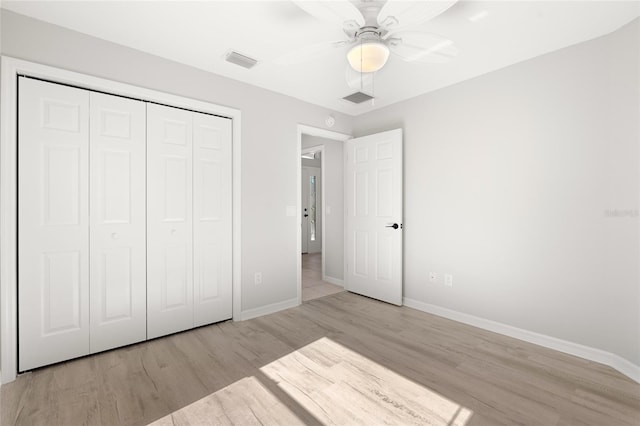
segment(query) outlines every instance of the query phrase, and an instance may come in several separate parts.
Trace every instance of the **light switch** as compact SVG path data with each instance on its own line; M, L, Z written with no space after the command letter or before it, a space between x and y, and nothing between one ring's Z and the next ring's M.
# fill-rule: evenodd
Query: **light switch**
M445 278L444 285L448 287L452 287L453 285L453 278L452 274L445 274Z

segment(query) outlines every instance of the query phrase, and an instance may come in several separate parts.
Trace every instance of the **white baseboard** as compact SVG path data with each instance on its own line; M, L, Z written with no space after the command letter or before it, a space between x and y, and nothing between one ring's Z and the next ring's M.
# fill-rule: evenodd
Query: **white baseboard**
M322 280L332 284L337 285L341 287L344 287L344 283L342 279L340 279L324 275L322 279Z
M446 318L528 342L610 366L640 384L640 367L625 359L615 354L598 349L522 329L494 321L482 318L456 311L404 297L403 302L405 306Z
M241 319L242 321L273 313L294 307L299 306L297 297L295 298L279 302L257 308L247 310L241 312Z

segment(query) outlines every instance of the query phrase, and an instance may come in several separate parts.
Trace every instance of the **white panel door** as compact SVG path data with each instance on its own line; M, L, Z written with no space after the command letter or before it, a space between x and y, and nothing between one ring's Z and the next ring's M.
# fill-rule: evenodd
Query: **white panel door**
M403 189L402 176L402 128L346 141L345 147L345 203L347 207L345 229L345 288L350 291L397 305L402 305L402 193Z
M88 193L89 133L89 92L83 90L21 77L19 83L18 164L18 226L19 372L88 354L89 350L89 208Z
M192 166L192 113L184 110L148 103L147 108L147 324L147 338L153 338L191 328L194 324L193 309Z
M232 180L231 136L232 120L199 113L193 113L193 161L194 233L193 237L194 255L194 326L200 326L232 318Z
M145 340L146 336L146 213L145 209L146 161L146 107L144 102L114 96L90 92L90 286L91 292L90 317L91 321L90 348L92 353Z
M302 201L303 205L302 230L302 253L317 253L322 251L322 239L321 235L322 231L322 203L321 196L322 192L321 185L321 168L304 166L302 168Z

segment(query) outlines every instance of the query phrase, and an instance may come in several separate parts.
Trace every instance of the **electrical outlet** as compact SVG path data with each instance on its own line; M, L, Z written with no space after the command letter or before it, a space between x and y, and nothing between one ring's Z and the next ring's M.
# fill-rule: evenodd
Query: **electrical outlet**
M259 285L262 284L262 273L260 272L256 272L254 275L254 281L255 285Z
M445 286L452 287L453 285L453 275L451 274L445 274L444 277L445 277L444 284Z
M437 273L433 272L430 272L429 275L429 280L431 283L435 283L437 280Z

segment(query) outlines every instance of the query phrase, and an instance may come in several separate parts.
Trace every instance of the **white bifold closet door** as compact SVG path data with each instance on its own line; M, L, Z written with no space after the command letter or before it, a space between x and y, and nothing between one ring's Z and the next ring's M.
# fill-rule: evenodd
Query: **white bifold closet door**
M232 176L231 159L232 123L230 119L193 112L194 140L193 186L194 197L194 327L232 318Z
M148 339L188 329L193 327L193 232L192 207L192 112L154 104L148 104L147 109L148 158L147 163L148 182L147 193L148 218L147 222L148 242L147 329Z
M144 102L94 92L90 92L90 288L90 352L92 353L145 340L146 336L146 176L145 172L146 154L146 106Z
M95 352L144 340L146 336L145 287L145 189L145 127L144 103L46 82L21 77L19 81L18 174L18 226L19 370L23 371Z
M148 286L147 291L148 339L231 318L232 312L231 249L231 120L149 103L147 111L148 156L147 163L148 179L147 194Z
M82 90L25 78L19 78L18 173L18 230L19 370L23 371L83 355L89 354L89 183L88 175L89 153L89 92Z
M19 372L227 319L232 317L232 225L231 120L223 118L90 91L23 77L19 77L18 169L18 278Z

